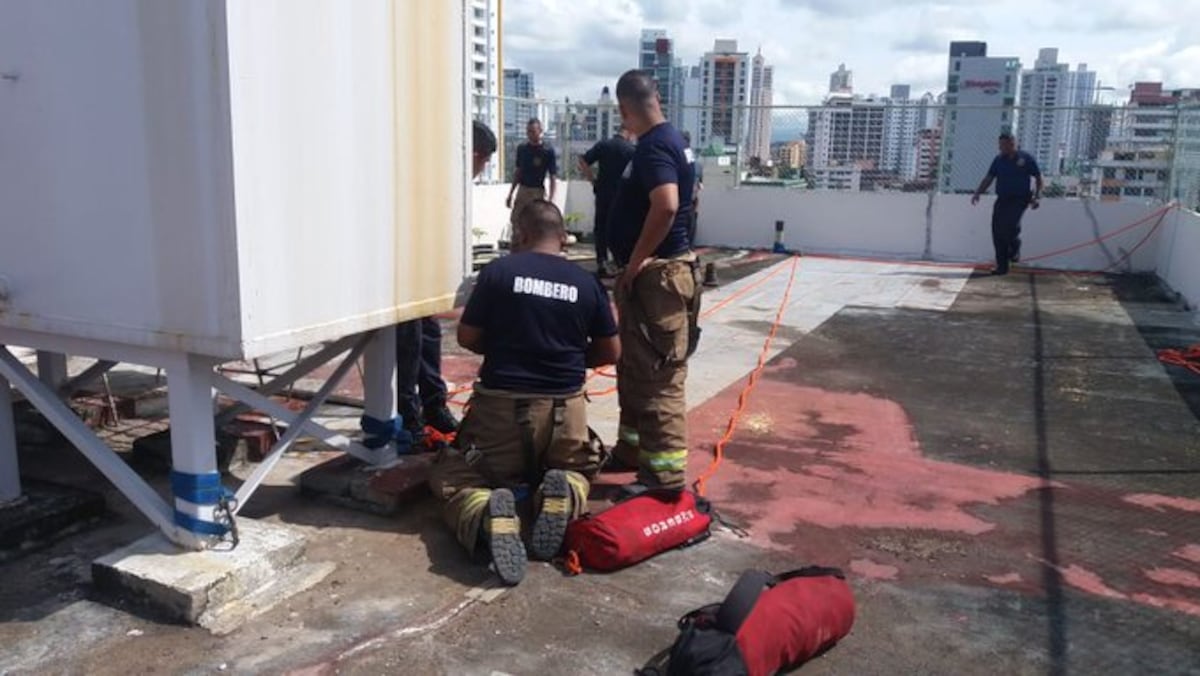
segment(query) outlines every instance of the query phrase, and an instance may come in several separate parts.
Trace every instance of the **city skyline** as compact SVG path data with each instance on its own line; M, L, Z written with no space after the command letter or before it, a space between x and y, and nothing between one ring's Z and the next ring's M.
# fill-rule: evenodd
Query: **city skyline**
M717 38L737 39L752 54L759 49L774 68L774 103L781 105L819 105L827 92L829 75L841 62L854 73L854 91L862 95L887 96L892 84L910 84L914 95L945 90L945 50L953 40L985 40L997 52L1018 57L1024 64L1033 64L1041 47L1057 47L1064 63L1086 63L1097 76L1101 98L1122 101L1135 81L1163 81L1169 89L1200 84L1200 37L1176 20L1190 7L1200 14L1200 0L1163 1L1151 0L1128 7L1108 1L1067 0L1052 7L1021 0L1003 6L976 8L963 1L917 2L896 8L881 0L864 0L849 7L821 0L775 0L770 2L729 4L701 0L685 5L662 2L577 0L569 5L551 0L510 1L506 3L504 29L505 65L537 72L540 94L552 99L592 100L604 85L612 86L621 72L637 65L634 59L642 29L664 29L672 36L674 58L688 66L696 64ZM540 32L537 27L555 25L555 31Z

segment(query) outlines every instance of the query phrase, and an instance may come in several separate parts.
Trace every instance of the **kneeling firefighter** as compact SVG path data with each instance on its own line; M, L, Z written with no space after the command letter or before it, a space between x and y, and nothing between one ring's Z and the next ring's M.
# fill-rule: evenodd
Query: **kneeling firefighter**
M462 347L484 356L480 375L453 447L444 449L435 461L430 480L434 495L445 502L445 517L461 543L472 553L486 548L503 583L513 585L523 580L527 558L516 503L530 497L535 516L530 538L530 554L545 561L559 553L568 522L585 512L590 481L600 466L600 448L590 439L584 394L585 369L615 363L621 353L618 332L607 294L595 277L562 257L566 234L562 214L553 203L538 199L523 209L515 226L512 254L489 263L481 271L458 327L457 339Z

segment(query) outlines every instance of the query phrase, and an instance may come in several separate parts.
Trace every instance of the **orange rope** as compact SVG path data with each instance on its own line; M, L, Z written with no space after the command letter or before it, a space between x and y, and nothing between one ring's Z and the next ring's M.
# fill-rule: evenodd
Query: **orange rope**
M740 418L748 402L749 396L756 385L766 363L770 347L780 325L787 306L796 276L799 260L799 256L793 256L790 277L769 332L764 342L755 367L751 372L738 398L737 403L729 419L725 432L715 445L713 459L695 483L695 490L698 495L705 495L707 482L718 470L723 460L725 446L732 439Z
M1154 212L1139 220L1093 239L1079 244L1024 259L1025 263L1049 258L1100 243L1144 224L1156 218L1162 219L1175 205L1170 204Z
M574 550L569 550L564 561L564 566L569 574L574 575L578 575L583 572L583 568L577 552Z
M757 287L761 285L782 271L783 267L779 266L763 277L755 282L741 289L719 303L708 309L700 314L700 318L706 318L740 297Z
M1181 349L1170 348L1158 351L1158 357L1161 363L1182 367L1187 369L1195 374L1200 375L1200 343Z

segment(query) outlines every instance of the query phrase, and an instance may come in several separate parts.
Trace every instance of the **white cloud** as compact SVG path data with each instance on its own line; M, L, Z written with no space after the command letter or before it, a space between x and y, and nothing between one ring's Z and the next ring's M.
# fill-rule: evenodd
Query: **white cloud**
M675 40L676 54L688 65L695 64L717 37L736 38L742 50L752 52L761 45L768 62L775 66L776 101L792 104L819 104L827 88L828 74L843 62L854 71L856 91L886 93L891 83L911 83L915 94L944 87L947 48L950 40L986 40L991 54L1018 57L1029 67L1042 47L1058 47L1061 61L1089 64L1105 85L1123 88L1135 80L1161 79L1170 87L1200 86L1200 32L1189 27L1200 14L1200 0L1060 0L1056 4L1035 0L1018 0L982 5L970 0L689 0L505 0L505 65L533 71L542 96L590 100L626 70L636 66L638 38L643 27L665 28Z

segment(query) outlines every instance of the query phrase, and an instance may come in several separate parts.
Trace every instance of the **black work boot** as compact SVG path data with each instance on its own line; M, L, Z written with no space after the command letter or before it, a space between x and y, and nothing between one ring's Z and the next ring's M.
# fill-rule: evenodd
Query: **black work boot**
M510 489L495 489L489 498L485 525L492 562L499 577L504 584L512 586L519 584L524 579L527 562L526 550L521 538L520 521L516 511L516 501Z
M531 555L536 560L549 561L560 553L566 530L573 512L573 494L567 475L563 470L551 469L546 472L541 485L541 504L531 533Z
M444 434L448 434L457 431L459 422L444 402L438 406L426 407L423 413L424 423Z

